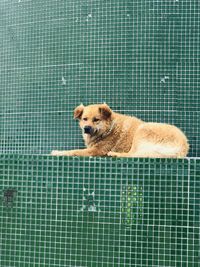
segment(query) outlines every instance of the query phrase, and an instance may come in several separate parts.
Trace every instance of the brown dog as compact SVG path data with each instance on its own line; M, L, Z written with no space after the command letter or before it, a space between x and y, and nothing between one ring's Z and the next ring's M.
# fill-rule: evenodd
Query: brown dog
M74 118L80 120L80 127L82 130L84 140L87 148L83 149L64 151L52 151L51 155L58 156L101 156L130 157L168 158L182 158L187 155L189 148L188 142L186 137L182 131L176 127L168 124L154 123L147 123L135 117L128 116L113 112L107 104L96 104L87 106L79 105L74 111Z

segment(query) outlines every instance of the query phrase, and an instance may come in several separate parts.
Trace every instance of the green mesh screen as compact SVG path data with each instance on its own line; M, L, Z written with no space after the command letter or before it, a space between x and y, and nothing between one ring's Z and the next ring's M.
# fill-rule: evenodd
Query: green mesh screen
M190 156L199 156L200 146L200 115L199 75L200 43L199 0L69 0L39 0L35 1L27 0L0 0L0 78L1 82L0 99L0 144L1 153L40 154L47 154L53 149L69 149L83 146L79 130L72 118L72 109L83 101L84 104L106 102L116 111L137 116L148 121L167 122L175 124L181 128L187 135L191 145Z
M96 158L54 158L38 154L49 154L52 149L69 149L83 147L80 131L72 118L72 111L76 105L106 102L116 111L137 116L147 121L173 123L182 129L188 137L191 147L189 157L199 157L200 145L200 95L199 91L200 41L200 4L198 0L49 0L0 0L0 145L0 246L0 267L7 267L152 267L199 267L200 257L200 163L199 159L175 160L151 160ZM22 154L37 154L34 156L26 156Z
M200 216L200 160L131 160L100 159L57 158L37 156L0 156L0 170L2 177L0 185L0 211L1 243L0 266L28 267L32 266L43 267L53 266L62 267L94 267L98 266L107 267L129 267L133 266L142 267L152 266L179 267L198 267L200 246L199 242L200 234L199 222Z

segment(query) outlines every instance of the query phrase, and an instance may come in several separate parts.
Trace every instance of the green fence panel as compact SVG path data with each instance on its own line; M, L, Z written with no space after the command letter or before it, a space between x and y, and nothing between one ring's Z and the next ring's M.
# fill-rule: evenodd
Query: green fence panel
M0 1L0 44L1 50L0 63L1 67L0 74L1 85L0 96L0 135L1 153L38 154L48 153L53 149L68 149L83 145L78 128L72 119L72 109L81 102L85 104L103 102L107 102L114 110L139 117L148 121L153 121L173 123L182 128L188 136L191 145L190 156L197 157L200 151L199 118L200 107L199 90L199 67L200 45L199 38L200 30L199 15L200 9L199 0L118 0L101 1L97 0L61 0L57 1L4 0Z
M92 103L107 102L115 111L137 116L147 121L173 123L180 127L187 135L191 146L189 157L199 157L200 145L200 96L199 92L200 26L199 20L200 6L199 0L92 0L61 0L57 1L29 0L1 0L0 5L0 153L0 177L0 266L7 267L67 266L72 267L131 267L163 266L168 267L198 267L200 260L199 226L200 218L200 163L199 159L177 160L139 160L135 159L123 160L99 158L88 159L56 158L44 156L25 156L21 154L47 154L54 149L68 149L83 147L80 130L72 118L73 108L82 102L86 104Z
M200 215L200 160L127 160L88 158L83 159L75 158L56 158L41 156L0 156L1 181L0 186L1 201L0 209L1 245L0 266L5 267L55 266L94 267L98 266L109 267L149 266L182 267L199 267L200 233L199 223Z

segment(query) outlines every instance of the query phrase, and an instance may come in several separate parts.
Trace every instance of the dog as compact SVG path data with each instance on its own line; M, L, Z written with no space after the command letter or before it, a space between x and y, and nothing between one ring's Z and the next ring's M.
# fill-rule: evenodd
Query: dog
M52 151L50 155L57 156L107 156L116 157L161 158L183 158L187 155L189 148L188 140L184 133L180 129L173 125L161 123L145 122L135 117L121 114L112 111L108 105L104 103L105 104L96 104L85 106L82 104L75 108L74 113L74 119L78 119L80 127L82 131L83 138L85 142L86 148L82 149L65 151Z

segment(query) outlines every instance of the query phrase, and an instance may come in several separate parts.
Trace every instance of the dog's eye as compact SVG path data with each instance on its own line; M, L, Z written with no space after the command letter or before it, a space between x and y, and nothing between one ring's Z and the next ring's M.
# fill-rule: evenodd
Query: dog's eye
M93 122L99 122L100 120L101 119L95 118L93 118Z
M89 120L85 117L85 118L82 119L85 121Z

